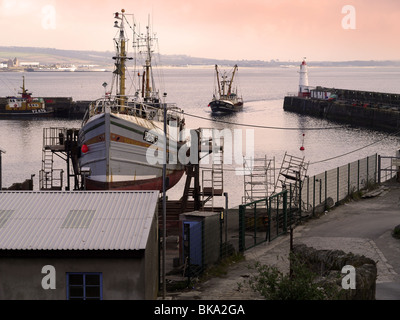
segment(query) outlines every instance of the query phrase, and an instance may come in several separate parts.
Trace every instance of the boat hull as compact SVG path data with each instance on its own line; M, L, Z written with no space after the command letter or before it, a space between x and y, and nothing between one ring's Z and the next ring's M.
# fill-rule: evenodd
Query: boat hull
M229 113L238 112L243 110L243 102L239 101L240 102L235 102L223 100L212 100L209 105L213 113Z
M45 118L53 116L54 113L51 111L42 111L38 112L28 111L21 111L1 110L0 108L0 119L26 119L41 118Z
M124 190L128 191L135 190L156 190L163 191L163 181L162 177L158 177L158 178L126 181L112 182L104 182L93 180L88 178L85 180L85 184L86 190L115 190L120 191ZM184 170L175 170L166 175L168 181L166 187L167 190L176 185L181 179L184 173Z
M80 133L81 144L86 146L87 152L81 154L79 161L81 172L83 168L90 169L90 174L85 180L85 186L87 190L162 190L163 165L161 159L157 158L164 152L161 146L163 132L155 126L153 122L141 118L131 117L124 115L116 115L108 113L104 113L94 117L81 128ZM166 167L166 175L169 181L167 189L171 188L178 183L184 172L184 166L177 161L178 143L170 143L168 149L170 160Z

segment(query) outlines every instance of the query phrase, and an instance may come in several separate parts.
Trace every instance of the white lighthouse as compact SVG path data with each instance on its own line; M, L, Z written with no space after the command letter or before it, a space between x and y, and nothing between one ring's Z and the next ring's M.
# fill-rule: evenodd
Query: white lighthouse
M298 96L301 97L306 97L310 96L310 92L308 80L308 75L307 64L304 57L304 59L300 66L300 72L299 89Z

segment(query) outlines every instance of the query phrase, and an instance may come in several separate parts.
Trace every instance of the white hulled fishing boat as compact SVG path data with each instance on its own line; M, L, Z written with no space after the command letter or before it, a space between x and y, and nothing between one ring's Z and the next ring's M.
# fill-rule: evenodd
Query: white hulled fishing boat
M165 146L167 155L166 176L168 183L167 189L173 187L181 178L184 172L184 165L178 161L178 150L185 143L179 139L180 132L184 127L184 121L183 112L173 104L168 104L164 101L166 94L160 97L159 92L154 89L154 80L152 70L152 44L155 39L150 33L149 25L145 34L136 33L134 23L133 28L127 19L123 9L120 13L115 13L115 26L118 30L118 37L114 38L116 51L115 59L115 70L113 74L113 84L110 92L106 92L104 97L91 104L83 122L80 132L81 154L79 160L81 170L90 171L85 180L86 190L162 190L163 182L163 170ZM127 56L127 42L125 24L133 29L134 39L134 46L140 53L144 53L144 64L142 74L138 73L135 93L131 96L126 94L127 60L133 60ZM103 87L108 87L104 82Z

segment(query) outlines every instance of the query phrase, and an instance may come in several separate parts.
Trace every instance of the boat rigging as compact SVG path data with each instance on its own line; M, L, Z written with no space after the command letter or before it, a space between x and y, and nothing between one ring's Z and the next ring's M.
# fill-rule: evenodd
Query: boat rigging
M182 141L180 134L185 125L183 111L174 104L162 101L159 96L159 91L155 89L155 83L152 71L152 47L153 39L148 25L146 35L137 34L133 27L134 45L137 49L145 48L139 52L145 54L145 60L142 74L138 73L138 81L134 96L127 95L126 90L127 61L134 59L127 56L127 45L128 41L125 26L130 23L126 20L127 13L123 10L114 15L115 20L114 27L119 28L118 37L114 39L116 53L114 57L115 63L112 88L110 92L90 105L79 134L82 147L82 153L79 160L81 168L90 168L90 173L86 180L86 190L161 190L163 182L163 162L167 162L166 174L169 181L168 188L173 187L181 178L184 172L184 165L177 160L179 147L187 141ZM160 159L158 155L163 154L166 147L167 153L167 159ZM165 120L168 130L163 130ZM117 91L113 95L114 83Z

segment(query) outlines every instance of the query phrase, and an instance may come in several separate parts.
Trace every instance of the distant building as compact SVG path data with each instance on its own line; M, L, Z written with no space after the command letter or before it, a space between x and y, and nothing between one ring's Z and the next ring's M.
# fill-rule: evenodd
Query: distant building
M316 99L322 100L326 100L329 99L332 94L332 93L331 89L325 88L318 86L317 87L311 90L311 98Z
M7 66L8 68L12 68L19 67L19 62L18 58L13 58L15 59L9 59L7 62Z
M135 300L156 299L158 292L159 270L158 229L158 191L116 192L49 192L21 191L17 192L0 192L0 300L70 300L74 299Z
M40 64L39 62L21 62L18 64L22 67L31 68L38 68Z

